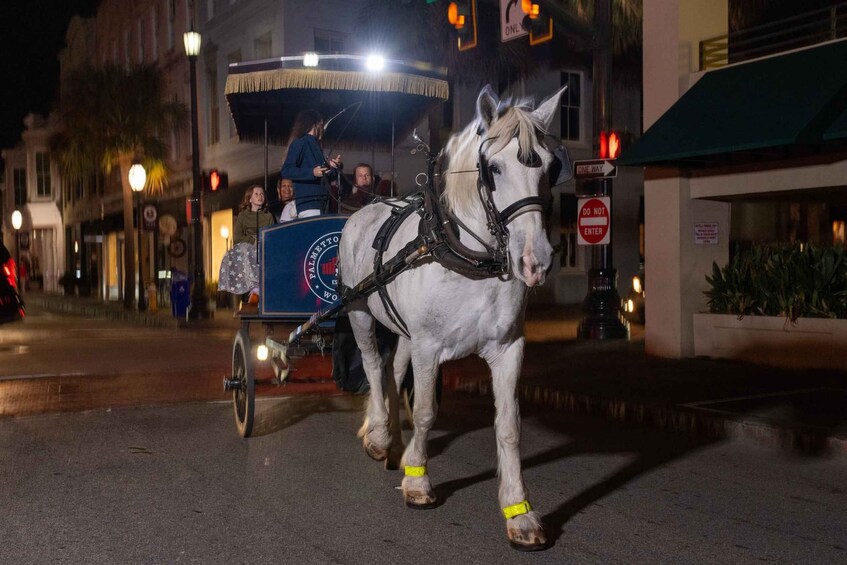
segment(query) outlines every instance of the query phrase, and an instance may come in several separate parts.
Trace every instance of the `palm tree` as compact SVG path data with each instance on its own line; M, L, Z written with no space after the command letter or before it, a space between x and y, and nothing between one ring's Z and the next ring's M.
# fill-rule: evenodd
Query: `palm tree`
M115 166L119 167L122 192L124 231L124 306L130 308L134 305L135 251L133 232L133 197L128 178L128 171L135 159L140 159L147 170L146 188L153 194L161 192L167 182L167 169L164 162L167 147L158 137L187 123L187 110L184 104L165 100L164 80L158 68L152 65L139 65L127 68L115 65L107 65L101 68L84 66L69 74L63 84L59 107L62 128L51 144L58 156L63 175L71 183L85 182L98 173L109 174Z

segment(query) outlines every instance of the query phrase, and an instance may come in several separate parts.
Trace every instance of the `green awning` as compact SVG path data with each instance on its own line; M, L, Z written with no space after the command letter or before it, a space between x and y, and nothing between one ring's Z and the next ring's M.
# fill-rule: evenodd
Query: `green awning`
M693 167L766 158L783 158L794 151L806 152L819 150L821 143L847 137L847 74L843 70L847 55L847 41L843 40L708 72L696 83L617 160L620 165L663 165Z

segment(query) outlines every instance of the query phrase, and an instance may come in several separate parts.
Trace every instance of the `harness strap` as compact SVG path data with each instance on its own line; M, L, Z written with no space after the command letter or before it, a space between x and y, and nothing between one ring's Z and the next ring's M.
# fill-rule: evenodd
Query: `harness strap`
M423 201L419 195L413 195L405 207L394 207L388 217L378 231L372 245L375 250L373 277L377 291L390 320L401 330L406 337L410 338L408 328L399 312L389 296L387 288L381 281L381 276L385 271L385 265L383 261L383 257L391 240L399 228L410 215L421 208Z
M543 197L536 196L521 199L511 204L499 214L500 221L503 225L507 225L519 216L527 213L536 211L543 214L545 209Z

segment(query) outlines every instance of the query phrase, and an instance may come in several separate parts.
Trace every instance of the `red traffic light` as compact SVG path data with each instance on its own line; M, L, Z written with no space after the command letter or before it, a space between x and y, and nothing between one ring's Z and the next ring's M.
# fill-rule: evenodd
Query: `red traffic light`
M204 191L211 192L215 192L219 190L224 190L228 188L228 174L224 171L220 171L217 169L212 169L208 171L203 171L202 176L202 186Z
M620 155L621 147L620 138L616 132L611 132L609 135L608 148L609 158L614 159L618 158Z
M212 170L210 173L209 182L211 191L217 191L220 186L221 182L221 178L219 172L216 170Z
M599 158L604 159L615 159L620 156L621 148L621 140L617 132L610 132L600 131L598 142L599 146Z

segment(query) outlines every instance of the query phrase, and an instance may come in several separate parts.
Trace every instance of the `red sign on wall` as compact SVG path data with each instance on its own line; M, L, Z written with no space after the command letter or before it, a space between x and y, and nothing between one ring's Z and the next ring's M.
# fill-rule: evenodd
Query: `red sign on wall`
M610 227L611 221L609 197L595 197L584 199L579 199L578 204L577 230L578 234L578 245L605 245L610 243Z

